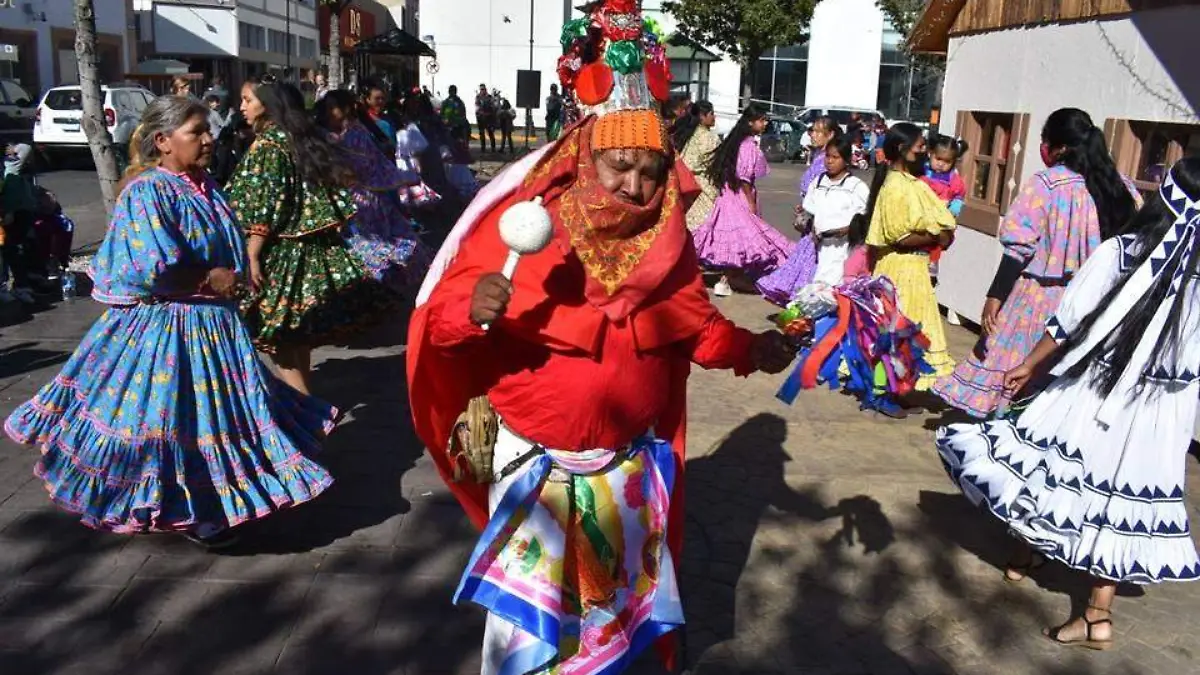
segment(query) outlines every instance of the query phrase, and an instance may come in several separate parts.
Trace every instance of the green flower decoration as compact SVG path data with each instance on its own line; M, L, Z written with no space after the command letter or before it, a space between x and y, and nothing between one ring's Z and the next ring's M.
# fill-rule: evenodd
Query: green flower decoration
M585 38L588 34L591 19L581 18L568 21L563 27L560 42L564 48L568 48L576 39Z
M661 27L658 21L654 18L644 18L644 30L652 34L661 41L661 36L663 35Z
M644 59L644 55L640 47L633 41L619 41L608 44L605 55L605 62L616 72L627 75L641 71Z

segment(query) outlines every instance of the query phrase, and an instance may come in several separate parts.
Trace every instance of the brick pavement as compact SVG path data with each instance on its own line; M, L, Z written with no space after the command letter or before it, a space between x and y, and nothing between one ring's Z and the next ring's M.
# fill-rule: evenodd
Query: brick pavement
M937 414L896 422L858 411L853 399L827 391L805 392L792 408L773 400L780 377L735 378L726 372L698 372L692 377L689 434L687 548L681 564L691 666L696 674L878 675L921 674L1172 675L1200 673L1200 641L1190 629L1200 604L1200 584L1122 589L1115 618L1121 645L1108 654L1058 648L1039 637L1039 626L1061 619L1085 585L1080 576L1049 566L1023 585L1006 585L999 576L1007 545L1003 529L971 508L946 480L930 442ZM351 347L321 349L314 378L317 391L350 412L322 456L338 481L320 500L247 527L243 545L225 554L206 554L174 536L123 537L93 533L49 506L39 483L31 477L34 451L0 440L0 675L207 675L211 674L364 675L431 675L478 672L481 614L449 603L472 543L472 532L423 456L408 422L401 346L400 325ZM5 415L50 378L98 313L97 305L81 299L0 331L0 414ZM770 307L754 297L719 300L725 313L749 327L764 328ZM950 328L952 352L964 354L974 337L964 329ZM650 658L642 660L637 673L660 672ZM782 191L795 177L785 172L775 180ZM786 218L786 203L767 206Z

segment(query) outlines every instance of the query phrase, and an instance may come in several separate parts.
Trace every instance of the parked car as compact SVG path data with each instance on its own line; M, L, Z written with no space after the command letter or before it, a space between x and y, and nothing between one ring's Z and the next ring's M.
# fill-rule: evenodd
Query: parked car
M80 152L87 149L88 141L81 127L82 109L82 93L79 85L54 87L46 92L37 108L33 130L34 145L47 163L53 165L55 159L72 152ZM148 103L156 98L148 89L135 85L101 85L105 122L115 143L122 146L127 145Z
M31 139L37 107L36 98L26 90L15 80L0 77L0 139L4 142L27 142Z
M820 116L829 115L839 124L844 132L856 112L864 122L877 117L884 120L884 116L880 111L862 108L814 106L805 109L797 115L797 119L806 127L810 126Z
M802 160L807 149L801 141L807 127L794 119L779 117L769 117L767 128L760 139L760 147L770 162L798 161Z

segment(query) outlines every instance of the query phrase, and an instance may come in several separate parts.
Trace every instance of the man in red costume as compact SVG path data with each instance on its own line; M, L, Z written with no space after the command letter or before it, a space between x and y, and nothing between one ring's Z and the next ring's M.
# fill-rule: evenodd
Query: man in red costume
M556 143L510 168L483 191L449 237L421 291L409 336L409 392L417 429L445 480L483 534L454 599L474 601L488 610L483 673L527 673L556 664L579 673L619 673L648 645L683 624L673 566L682 545L682 484L686 383L691 364L743 374L783 371L793 356L779 333L753 334L730 323L711 304L685 224L687 206L699 189L670 149L658 108L666 98L669 70L661 46L633 0L610 0L594 6L591 17L568 23L563 35L574 37L560 67L566 89L578 99L585 117ZM522 257L511 282L498 272L509 255L497 225L509 206L539 198L553 221L552 243L540 252ZM499 421L489 468L469 467L449 447L457 419L477 397L485 397Z

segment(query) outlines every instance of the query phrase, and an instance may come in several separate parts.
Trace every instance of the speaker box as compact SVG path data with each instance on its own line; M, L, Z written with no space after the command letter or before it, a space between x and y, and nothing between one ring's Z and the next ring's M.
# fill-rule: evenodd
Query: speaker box
M539 109L541 101L541 71L521 70L517 74L517 86L515 107L519 108Z

